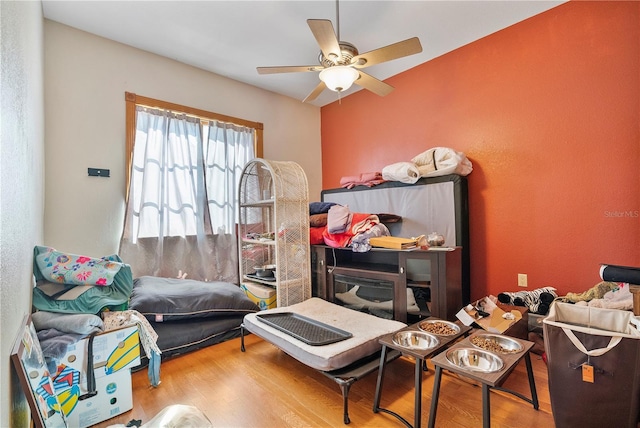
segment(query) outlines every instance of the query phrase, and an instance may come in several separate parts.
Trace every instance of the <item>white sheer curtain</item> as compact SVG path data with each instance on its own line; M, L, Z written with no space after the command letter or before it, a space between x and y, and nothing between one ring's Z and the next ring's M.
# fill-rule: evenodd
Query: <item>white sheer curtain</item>
M254 156L252 136L249 150L233 148L239 139L244 146L245 138L236 138L234 129L224 141L231 146L224 148L216 139L213 145L211 141L219 132L220 124L206 126L207 142L203 143L200 119L181 114L138 106L136 114L136 136L133 154L130 186L123 233L120 245L120 257L132 266L134 276L152 275L162 277L176 277L180 270L190 278L206 281L218 280L237 283L237 244L235 236L235 215L223 213L224 221L217 220L220 216L217 211L213 229L209 207L219 206L233 213L235 208L236 171ZM219 193L221 188L230 188L230 192ZM235 161L245 162L238 166ZM231 170L231 177L226 176Z
M237 204L240 177L245 164L255 157L254 143L255 139L255 129L229 123L214 121L210 121L204 129L204 134L207 138L204 147L205 169L205 180L207 192L207 203L209 210L212 230L216 237L216 244L218 248L227 248L227 254L220 251L215 252L215 264L222 272L233 268L236 272L238 268L238 260L236 226L238 213Z
M230 233L234 231L238 210L235 209L238 196L237 190L244 165L255 157L254 146L255 130L253 129L233 124L215 121L210 121L204 133L209 136L205 148L205 172L209 209L211 216L212 229L218 233Z

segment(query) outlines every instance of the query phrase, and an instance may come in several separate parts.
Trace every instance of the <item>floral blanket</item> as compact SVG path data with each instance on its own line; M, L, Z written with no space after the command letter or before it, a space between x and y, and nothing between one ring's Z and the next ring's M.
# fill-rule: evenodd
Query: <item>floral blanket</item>
M114 277L122 268L123 264L106 258L93 258L85 256L71 254L58 251L50 247L38 246L35 249L35 263L42 276L48 281L56 283L75 285L87 285L108 286L112 284Z

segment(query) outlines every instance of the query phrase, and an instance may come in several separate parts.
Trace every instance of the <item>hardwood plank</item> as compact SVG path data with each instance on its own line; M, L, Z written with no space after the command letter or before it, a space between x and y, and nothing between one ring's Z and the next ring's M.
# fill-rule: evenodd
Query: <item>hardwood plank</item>
M343 426L343 408L340 387L332 380L299 362L272 345L253 335L245 336L246 352L240 351L240 339L235 339L165 361L161 366L161 383L156 389L149 385L146 369L132 374L134 406L132 410L95 426L100 428L137 419L146 422L165 407L172 404L186 404L196 406L206 414L215 426L226 427L334 427ZM539 356L531 354L540 407L537 411L528 403L512 395L499 391L491 392L491 427L554 427L548 390L546 366ZM482 402L480 385L471 380L445 371L442 379L436 427L478 427L482 425ZM414 359L403 357L387 365L380 406L400 414L412 423L414 412ZM372 412L377 376L376 371L352 385L349 395L350 427L403 427L402 423L389 414ZM525 364L523 360L505 382L504 387L530 396ZM422 426L427 427L433 385L434 369L429 362L429 371L423 374Z

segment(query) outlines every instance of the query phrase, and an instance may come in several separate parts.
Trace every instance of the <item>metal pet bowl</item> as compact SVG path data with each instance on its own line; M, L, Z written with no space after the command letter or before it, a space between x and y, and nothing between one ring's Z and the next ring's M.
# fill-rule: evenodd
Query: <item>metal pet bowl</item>
M258 277L265 278L274 277L274 273L276 269L276 264L271 264L273 265L266 265L254 268L256 272L255 272Z
M508 354L521 352L524 348L520 342L510 337L496 334L479 334L472 337L470 340L473 345L482 349L499 354Z
M457 334L460 332L460 326L453 322L442 320L424 320L418 323L418 328L422 331L437 335L445 336L449 336Z
M503 360L498 356L485 350L470 348L455 348L447 351L446 356L447 360L453 365L461 369L477 372L486 373L490 373L498 371L502 369L504 365Z
M435 347L440 343L437 337L431 334L425 332L413 330L405 330L397 332L393 335L392 340L396 345L409 349L422 350L427 350Z

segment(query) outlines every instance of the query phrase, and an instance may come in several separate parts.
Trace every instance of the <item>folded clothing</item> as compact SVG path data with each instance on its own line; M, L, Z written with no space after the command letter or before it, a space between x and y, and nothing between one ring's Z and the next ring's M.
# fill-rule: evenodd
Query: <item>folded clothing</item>
M329 209L334 205L336 205L336 203L330 202L310 202L309 205L309 215L328 213Z
M327 226L328 220L328 213L321 213L319 214L314 214L309 216L309 219L310 227L322 227Z
M323 226L324 227L310 227L310 243L311 245L315 245L324 244L324 240L323 236L325 231L327 227Z
M363 185L368 187L372 187L376 185L380 184L386 181L383 177L381 172L367 172L354 176L346 176L341 178L340 183L341 187L349 189L359 185Z
M63 333L87 335L103 331L103 321L99 316L91 314L67 314L44 311L37 311L31 315L32 320L36 331L51 329L55 329Z
M351 214L347 206L337 205L333 205L329 210L327 220L328 233L335 234L340 233L344 233L347 229L351 220Z

